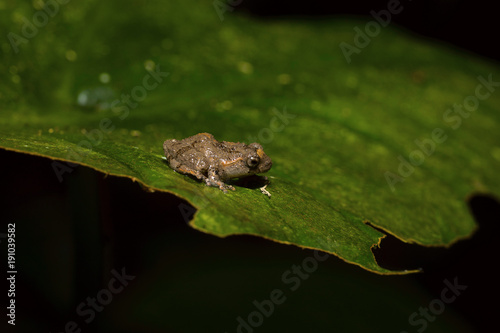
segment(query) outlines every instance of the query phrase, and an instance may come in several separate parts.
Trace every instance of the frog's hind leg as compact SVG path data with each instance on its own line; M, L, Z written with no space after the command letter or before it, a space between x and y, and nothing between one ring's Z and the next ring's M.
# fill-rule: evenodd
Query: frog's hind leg
M194 170L187 167L183 165L178 165L173 169L179 172L184 174L191 175L201 180L206 181L207 177L205 176L199 171Z

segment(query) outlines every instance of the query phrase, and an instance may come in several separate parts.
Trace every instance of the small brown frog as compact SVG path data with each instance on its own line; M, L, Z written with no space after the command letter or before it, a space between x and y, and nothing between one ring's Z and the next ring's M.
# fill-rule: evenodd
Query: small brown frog
M272 167L272 160L265 154L261 145L257 143L252 143L248 145L244 143L235 142L217 141L210 133L200 133L179 141L174 139L165 141L163 145L167 161L172 169L183 174L191 175L205 182L207 186L215 186L227 194L227 189L234 190L236 189L232 186L225 183L232 178L240 178L266 172Z

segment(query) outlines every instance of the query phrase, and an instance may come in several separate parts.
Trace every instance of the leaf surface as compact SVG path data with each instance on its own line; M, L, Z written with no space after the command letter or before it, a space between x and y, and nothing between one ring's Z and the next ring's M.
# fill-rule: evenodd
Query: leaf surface
M4 41L0 70L6 78L0 84L1 104L0 147L54 159L54 180L65 180L79 163L107 173L137 180L151 190L168 191L185 199L198 209L191 224L194 228L219 236L250 234L287 244L326 251L369 270L380 273L392 273L377 264L370 249L385 235L365 223L369 223L407 242L443 247L470 235L476 227L465 201L474 191L499 195L500 137L498 130L500 95L495 84L485 87L484 81L500 79L498 66L459 52L414 38L391 27L384 28L369 46L351 55L349 64L339 46L342 42L353 44L354 26L364 27L364 22L344 20L262 22L226 12L223 22L206 2L194 4L151 2L139 9L123 3L90 1L84 5L69 4L29 41L19 45L17 53ZM239 187L228 195L171 170L163 158L162 144L165 139L180 139L202 132L212 133L218 140L262 143L274 166L268 174L270 198L254 188ZM32 7L14 8L16 15L1 18L2 30L21 33L22 25L15 17L34 15ZM453 111L453 104L465 104L470 110ZM189 217L193 214L187 205L179 208Z

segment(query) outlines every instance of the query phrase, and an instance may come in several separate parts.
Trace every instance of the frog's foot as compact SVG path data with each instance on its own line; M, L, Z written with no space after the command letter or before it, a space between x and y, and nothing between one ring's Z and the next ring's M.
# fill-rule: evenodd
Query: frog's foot
M205 178L204 180L207 186L210 186L217 187L222 191L227 194L227 190L230 190L235 191L235 189L233 186L226 184L220 180L212 178L208 177L210 178Z
M224 193L228 193L227 192L228 189L232 191L235 191L235 188L233 186L223 183L220 186L219 184L219 189L221 189Z

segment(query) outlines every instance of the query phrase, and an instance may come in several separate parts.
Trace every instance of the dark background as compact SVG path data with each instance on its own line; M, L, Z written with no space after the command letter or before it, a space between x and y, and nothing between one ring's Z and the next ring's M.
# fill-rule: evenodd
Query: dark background
M225 264L247 267L246 280L224 282L233 267L228 267L228 275L221 275L201 289L220 288L215 297L225 299L223 284L239 283L236 288L247 288L258 279L265 281L271 280L270 286L280 286L280 281L273 281L292 263L299 263L313 252L250 236L236 236L223 239L205 234L190 228L183 218L178 207L182 200L166 193L149 193L127 178L108 177L89 168L80 166L60 184L57 180L49 159L8 151L0 150L0 171L4 193L1 206L2 233L8 222L16 222L18 274L16 284L16 292L18 332L48 331L61 332L65 322L75 317L75 307L90 295L95 295L110 278L109 269L126 267L127 273L139 277L136 286L142 287L157 260L167 260L160 264L173 276L184 273L186 267L197 272L197 267L208 260L210 269L220 272ZM301 288L304 293L317 292L321 295L328 284L316 282L321 275L335 277L344 273L358 281L360 288L369 291L373 284L389 282L394 285L394 292L410 283L422 289L421 302L414 305L413 312L428 305L429 299L440 298L444 279L451 281L455 278L467 288L454 302L446 306L446 312L453 311L472 325L479 332L489 332L497 325L498 273L498 249L495 241L500 231L500 203L490 196L476 195L470 198L468 204L479 225L478 231L469 239L461 241L448 248L428 248L403 243L390 235L383 240L380 249L374 252L380 265L393 270L422 269L422 273L403 276L382 276L368 272L334 257L321 264L323 272L317 273ZM328 310L345 301L345 295L323 298L319 304L310 304L306 307L321 308L325 315L336 317ZM145 332L147 328L126 331L104 329L100 321L112 311L107 309L82 331L105 332ZM66 305L55 297L62 289L73 292L74 304ZM235 327L234 318L221 319L221 331L227 325ZM265 284L250 292L256 298L269 287ZM395 324L400 330L417 331L404 322ZM181 318L189 318L190 314L179 310L178 314L169 314ZM281 261L271 274L265 267ZM287 331L295 332L293 321L288 320ZM376 300L370 300L373 304L359 305L361 312L363 307L376 306ZM373 323L373 331L380 332L380 323ZM428 332L434 332L437 324L430 323ZM293 294L294 299L300 300L300 294ZM152 243L159 250L151 252ZM388 299L395 298L395 294L387 294ZM241 279L241 274L235 274L234 279ZM193 297L206 297L204 292ZM200 283L195 276L190 276L196 283ZM268 332L269 324L261 331ZM157 244L159 239L167 245ZM298 304L298 310L306 304Z

